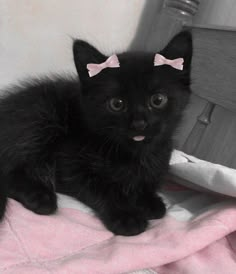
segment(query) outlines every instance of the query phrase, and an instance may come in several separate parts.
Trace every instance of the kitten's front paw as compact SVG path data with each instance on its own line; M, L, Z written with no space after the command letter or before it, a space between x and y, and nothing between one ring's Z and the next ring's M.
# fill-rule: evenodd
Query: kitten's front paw
M148 224L148 221L139 214L128 214L125 212L121 212L123 213L115 214L110 218L105 220L105 224L108 229L116 235L131 236L137 235L145 231L146 228Z
M145 209L147 213L146 212L148 220L154 219L158 219L163 218L166 212L166 207L164 203L160 197L156 196L149 198L147 205L146 203L145 207L146 207Z
M43 188L37 187L39 188L35 189L29 193L25 194L24 193L24 197L21 197L21 201L24 206L28 209L38 214L43 215L47 215L51 214L55 212L57 208L57 201L56 194L53 192L47 189L42 187Z

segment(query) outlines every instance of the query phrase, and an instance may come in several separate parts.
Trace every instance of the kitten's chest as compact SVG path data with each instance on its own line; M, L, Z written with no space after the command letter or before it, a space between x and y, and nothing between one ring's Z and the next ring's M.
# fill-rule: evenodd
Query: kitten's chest
M82 173L86 176L96 178L100 180L112 183L124 184L128 184L132 183L137 184L141 182L155 183L163 173L167 172L168 162L168 157L160 151L158 154L150 154L138 157L129 157L129 155L116 153L108 155L98 150L94 150L92 146L77 145L78 143L69 142L68 144L64 146L58 158L61 167L69 173Z
M152 155L144 157L137 159L131 160L126 162L121 160L119 163L111 163L109 168L112 172L114 178L115 175L119 180L123 180L125 182L135 181L138 182L142 181L143 182L154 182L158 180L160 176L166 168L168 166L168 162L161 161L159 158Z

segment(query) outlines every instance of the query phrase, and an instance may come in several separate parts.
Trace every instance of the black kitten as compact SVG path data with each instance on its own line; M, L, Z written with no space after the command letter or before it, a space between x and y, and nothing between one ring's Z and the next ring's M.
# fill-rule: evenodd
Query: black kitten
M154 53L126 53L117 55L120 63L120 68L106 68L94 77L89 77L86 67L87 63L102 63L108 58L86 42L76 40L73 45L74 59L81 83L76 80L60 79L54 80L46 79L29 83L22 87L13 88L10 93L0 100L0 180L2 191L6 191L8 196L18 200L27 208L39 214L51 214L57 210L56 191L73 196L91 207L107 228L116 234L125 235L135 235L144 231L150 219L163 217L165 213L165 206L160 197L156 195L161 177L168 171L168 164L172 148L172 136L190 95L190 67L192 51L192 40L189 32L182 32L171 41L161 54L170 59L184 57L184 70L178 70L168 65L154 67ZM5 196L0 198L0 217L5 209Z

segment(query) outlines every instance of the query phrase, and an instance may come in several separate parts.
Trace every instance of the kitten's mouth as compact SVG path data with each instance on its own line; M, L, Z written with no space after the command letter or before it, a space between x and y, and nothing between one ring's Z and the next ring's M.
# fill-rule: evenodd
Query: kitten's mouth
M145 140L146 137L144 136L139 135L141 136L136 136L132 137L133 140L137 142L141 142L141 141Z
M133 143L138 143L143 144L141 143L146 144L148 143L152 140L152 136L146 132L133 132L128 135L129 140Z
M153 139L152 136L146 135L132 135L134 136L130 136L130 138L132 141L133 142L143 144L145 143L146 144L150 143L152 140Z

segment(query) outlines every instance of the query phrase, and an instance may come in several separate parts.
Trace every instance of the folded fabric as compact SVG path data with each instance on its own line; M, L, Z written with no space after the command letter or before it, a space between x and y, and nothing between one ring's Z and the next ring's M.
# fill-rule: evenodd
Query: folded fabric
M226 238L227 235L234 249L236 240L235 234L231 234L236 228L236 203L225 205L219 208L211 210L187 222L179 221L169 215L161 220L152 221L147 231L135 237L129 237L115 236L104 228L100 221L93 216L74 209L60 209L56 215L50 216L39 216L25 209L17 202L10 200L5 221L0 226L0 273L14 273L35 274L48 273L71 274L75 273L84 274L125 273L139 269L152 268L159 273L220 273L235 273L236 267L234 259L236 254L230 248ZM206 271L208 265L213 272L177 272L185 260L190 262L186 269L192 265L196 268L201 266L205 260L204 266ZM225 258L219 260L223 265L213 264L217 259L220 246L221 248L220 256ZM227 267L227 272L222 272L223 267ZM203 254L204 261L198 261Z
M172 155L170 163L170 172L175 175L182 179L177 181L189 187L208 190L218 193L234 197L236 197L236 170L218 164L214 164L210 162L205 161L189 155L181 151L175 150Z

